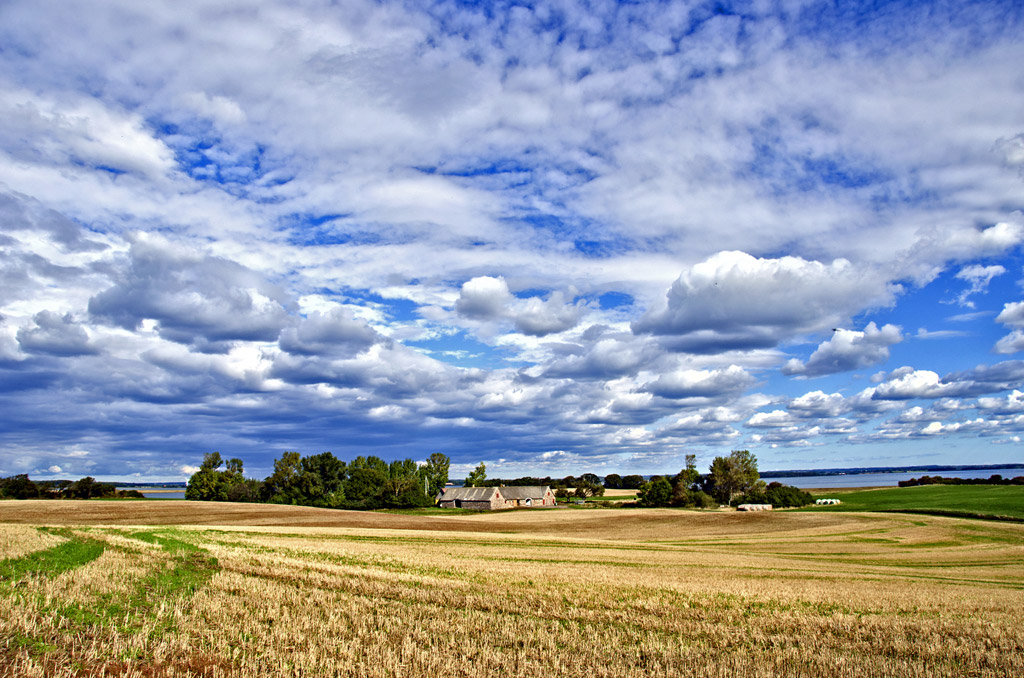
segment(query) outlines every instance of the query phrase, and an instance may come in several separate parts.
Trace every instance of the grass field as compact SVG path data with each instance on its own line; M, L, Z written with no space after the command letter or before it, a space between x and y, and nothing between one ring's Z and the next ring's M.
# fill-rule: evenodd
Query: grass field
M442 516L358 513L271 506L151 502L124 503L0 501L0 676L528 676L908 676L1024 676L1024 630L1018 620L1024 605L1024 525L896 514L786 512L772 515L662 510L554 511ZM196 525L214 519L223 525Z
M820 497L835 495L843 504L824 507L811 507L804 510L838 511L884 511L888 510L942 514L967 517L1005 517L1024 520L1024 486L998 485L928 485L904 488L883 488L841 493L814 491L815 496Z

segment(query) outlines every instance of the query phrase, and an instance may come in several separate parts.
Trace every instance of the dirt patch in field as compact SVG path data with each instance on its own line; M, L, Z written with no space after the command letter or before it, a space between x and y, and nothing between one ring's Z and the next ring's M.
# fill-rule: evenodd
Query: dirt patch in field
M43 525L190 525L346 528L528 534L596 539L649 540L687 539L699 534L701 538L714 538L740 534L825 530L878 519L863 515L789 512L769 513L706 512L650 509L641 510L597 509L584 511L528 510L448 516L395 514L324 509L310 507L209 502L26 500L0 502L0 523Z

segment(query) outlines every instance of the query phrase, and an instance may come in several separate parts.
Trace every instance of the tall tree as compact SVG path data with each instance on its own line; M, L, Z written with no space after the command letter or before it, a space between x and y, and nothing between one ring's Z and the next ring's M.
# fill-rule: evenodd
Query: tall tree
M645 483L643 476L637 474L633 474L622 477L622 489L638 489Z
M473 471L468 474L465 480L465 487L476 487L483 486L483 484L486 479L486 466L482 461Z
M199 470L190 477L185 492L185 498L189 500L212 501L225 501L227 497L226 488L222 487L219 468L224 464L219 452L205 453Z
M671 503L673 495L672 484L665 478L660 476L649 482L645 483L640 489L638 493L638 501L642 506L653 507L667 506Z
M428 496L434 497L446 486L449 476L450 461L449 457L441 453L435 452L428 457L426 465L422 468L427 481Z
M681 484L683 488L688 490L695 489L700 479L700 475L696 468L696 454L687 454L685 457L685 468L678 473L673 480L677 485Z
M726 457L716 457L713 461L710 468L710 479L714 495L730 504L735 496L746 492L757 484L759 477L756 457L747 450L734 450Z
M264 480L263 491L266 500L272 503L295 504L300 503L301 493L298 480L302 469L302 458L298 452L285 451L279 459L275 460L273 473Z

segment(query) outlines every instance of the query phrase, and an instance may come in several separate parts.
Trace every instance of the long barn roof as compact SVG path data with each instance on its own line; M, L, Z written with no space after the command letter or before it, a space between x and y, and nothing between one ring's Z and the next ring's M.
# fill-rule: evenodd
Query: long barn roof
M503 496L507 499L523 500L529 498L542 500L549 488L548 486L509 486L500 488Z
M498 488L494 487L451 487L444 490L440 499L445 501L456 500L481 501L487 501L491 499Z

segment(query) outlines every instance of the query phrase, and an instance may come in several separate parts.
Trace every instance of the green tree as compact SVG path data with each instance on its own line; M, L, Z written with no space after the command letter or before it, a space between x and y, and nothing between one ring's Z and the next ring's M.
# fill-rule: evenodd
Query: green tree
M227 501L227 487L222 483L219 468L224 464L219 451L205 454L199 470L191 476L186 487L185 498L189 500L210 501Z
M263 487L263 481L257 479L249 478L233 484L228 488L227 500L231 502L258 503L262 501L263 497L262 489Z
M756 486L759 480L756 457L747 450L734 450L726 457L716 457L713 461L710 468L710 482L713 494L721 501L731 504L735 496L748 492Z
M622 489L638 489L645 483L643 476L635 474L622 477Z
M598 483L591 482L581 477L577 481L574 494L578 498L582 498L598 496L603 496L605 491L604 486Z
M658 507L670 505L673 497L673 489L671 483L665 478L660 476L650 482L646 483L639 489L638 496L638 501L641 506L650 507Z
M28 474L20 474L7 478L0 479L0 496L15 499L25 499L40 497L40 490L37 484L29 479Z
M344 489L348 507L365 509L378 508L383 504L383 498L384 486L388 479L387 474L375 466L360 465L354 468L350 467Z
M469 487L478 487L482 486L486 478L486 466L482 461L474 470L467 475L464 486Z
M347 470L346 463L336 457L330 451L318 454L305 457L301 460L298 475L295 481L296 489L291 498L293 503L330 508L337 508L345 502L344 486Z
M605 476L604 481L604 487L608 489L620 489L622 486L622 477L618 474L611 473Z
M414 490L423 493L423 484L418 467L412 458L400 461L392 461L388 469L388 478L385 484L385 493L389 498L391 504L393 500Z
M302 458L298 452L285 451L279 459L275 460L273 473L265 479L263 486L263 493L266 500L271 503L290 504L297 504L302 497L302 490L299 484L299 479L302 469Z
M428 457L427 462L423 468L423 473L427 480L427 492L430 497L434 497L443 490L447 483L449 478L450 458L442 453L435 452Z
M84 477L73 483L66 489L65 495L72 498L85 499L113 496L116 494L116 488L113 484L97 482L93 477Z
M688 453L685 457L685 468L678 473L673 480L675 484L681 484L687 489L695 489L700 480L700 474L696 468L696 455Z

